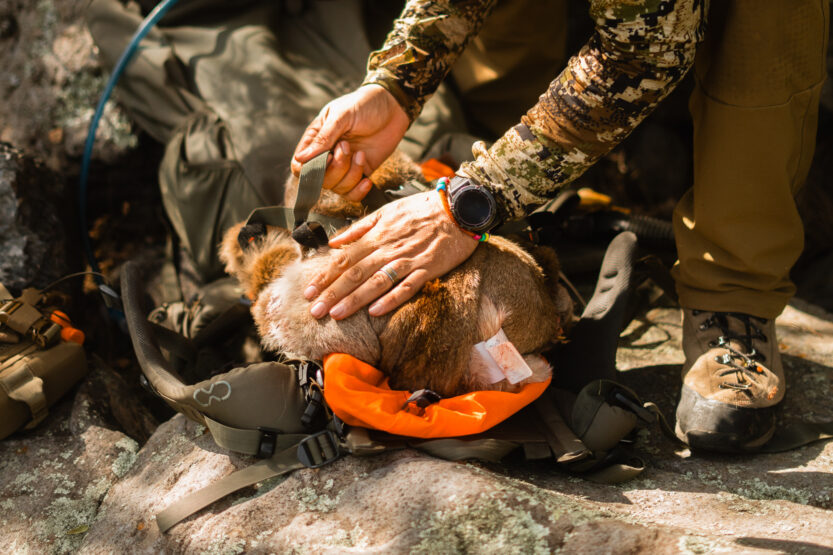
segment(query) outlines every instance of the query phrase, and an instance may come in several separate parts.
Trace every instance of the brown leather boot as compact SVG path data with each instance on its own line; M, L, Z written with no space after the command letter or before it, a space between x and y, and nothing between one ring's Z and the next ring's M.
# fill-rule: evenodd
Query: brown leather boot
M771 438L775 428L775 407L784 397L785 379L775 334L774 320L767 320L739 313L711 312L685 309L683 317L683 348L686 358L682 373L683 384L681 398L677 408L676 435L694 449L729 452L755 451Z

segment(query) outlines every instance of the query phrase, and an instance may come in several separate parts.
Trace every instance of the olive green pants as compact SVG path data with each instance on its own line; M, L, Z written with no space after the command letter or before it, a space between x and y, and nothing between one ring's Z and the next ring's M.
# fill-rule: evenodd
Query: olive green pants
M803 228L793 198L806 177L814 151L819 99L824 79L829 0L712 0L706 39L698 51L695 67L696 86L689 105L694 122L693 186L680 201L673 216L679 261L673 269L681 304L685 307L719 311L736 311L769 318L778 316L795 290L788 273L803 249ZM509 128L525 110L517 107L519 100L531 107L538 95L530 95L530 82L542 93L561 65L566 25L564 0L505 0L499 3L477 40L473 42L452 71L463 96L461 100L482 127L497 133L499 127ZM508 114L516 119L507 124Z
M829 19L829 0L735 0L731 2L712 1L707 39L699 50L694 68L697 85L689 103L694 122L694 187L680 200L673 217L679 260L673 271L683 307L722 311L737 311L771 319L779 314L795 291L788 274L803 249L803 227L793 197L807 176L814 150L820 92L825 76L825 60Z

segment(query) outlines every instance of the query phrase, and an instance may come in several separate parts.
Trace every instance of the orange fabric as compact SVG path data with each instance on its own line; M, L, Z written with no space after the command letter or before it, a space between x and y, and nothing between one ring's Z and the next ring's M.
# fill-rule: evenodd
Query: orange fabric
M438 179L442 177L446 177L450 178L454 176L455 173L453 169L445 164L434 158L432 158L425 161L421 164L421 170L424 178L430 182Z
M51 321L61 326L60 336L65 341L70 341L83 345L85 338L85 334L80 330L73 327L69 318L66 314L58 310L54 310L50 316Z
M386 376L379 370L349 355L336 353L324 357L324 396L328 405L339 418L349 425L371 428L394 434L422 438L452 437L475 434L485 431L506 419L539 397L551 381L527 384L517 393L494 391L479 391L441 400L425 408L422 414L402 410L411 392L391 390Z

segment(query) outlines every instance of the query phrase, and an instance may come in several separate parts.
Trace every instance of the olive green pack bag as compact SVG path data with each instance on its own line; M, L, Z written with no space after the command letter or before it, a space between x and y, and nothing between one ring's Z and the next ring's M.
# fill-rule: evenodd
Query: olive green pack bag
M86 357L83 347L83 334L74 328L63 313L53 311L51 307L45 306L44 297L38 289L25 289L20 297L15 298L0 284L0 439L4 439L21 428L30 429L42 422L48 413L48 409L87 373Z

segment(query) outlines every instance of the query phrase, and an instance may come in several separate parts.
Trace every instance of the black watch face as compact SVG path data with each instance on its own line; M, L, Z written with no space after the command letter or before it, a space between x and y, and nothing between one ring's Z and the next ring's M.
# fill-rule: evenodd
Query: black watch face
M496 209L494 200L489 192L478 186L466 184L462 186L454 193L453 208L454 215L461 227L476 232L488 230L494 219Z

